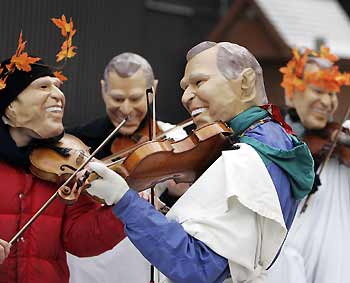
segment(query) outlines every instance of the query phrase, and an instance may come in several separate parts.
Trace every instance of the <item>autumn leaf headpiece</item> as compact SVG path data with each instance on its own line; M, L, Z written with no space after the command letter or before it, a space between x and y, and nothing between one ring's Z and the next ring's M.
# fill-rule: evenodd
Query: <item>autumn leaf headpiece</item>
M34 65L39 65L46 66L37 62L42 59L38 57L31 57L28 53L24 51L27 42L23 41L22 32L21 30L18 42L18 46L15 53L7 63L0 65L0 91L6 88L8 78L17 71L24 72L31 72ZM52 68L58 70L52 73L62 81L67 80L67 78L63 75L61 71L66 62L68 58L73 58L76 54L75 50L77 47L72 45L72 39L76 32L74 28L73 22L71 17L69 22L66 21L66 17L62 14L61 18L51 18L52 22L59 28L61 29L61 33L65 40L62 44L59 52L56 56L56 62L65 61L61 66L53 67Z
M281 85L285 90L286 95L290 97L292 96L295 90L301 92L305 91L307 85L312 84L325 90L331 92L339 92L341 87L345 85L350 85L350 73L343 73L339 71L339 67L334 64L339 58L335 55L330 53L330 49L322 45L319 52L308 49L306 49L302 52L295 48L292 51L293 56L287 64L288 66L280 68L280 72L283 73L283 79ZM316 58L321 58L329 61L331 67L321 68L315 72L305 72L305 65L312 62L312 60Z

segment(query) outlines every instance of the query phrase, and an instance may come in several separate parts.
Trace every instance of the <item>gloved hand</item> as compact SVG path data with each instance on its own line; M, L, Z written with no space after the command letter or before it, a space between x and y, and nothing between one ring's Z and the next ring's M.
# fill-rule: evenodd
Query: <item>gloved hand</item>
M125 180L119 175L107 167L103 164L98 162L90 162L87 166L88 171L93 171L98 174L101 178L91 181L90 186L86 190L90 195L95 196L105 201L106 205L112 205L117 203L129 189L129 187Z

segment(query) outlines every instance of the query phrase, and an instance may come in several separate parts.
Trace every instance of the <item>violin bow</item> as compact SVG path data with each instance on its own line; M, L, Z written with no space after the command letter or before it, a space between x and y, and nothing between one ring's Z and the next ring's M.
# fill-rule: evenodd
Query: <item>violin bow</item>
M152 103L152 121L153 131L152 140L156 140L156 116L155 118L156 110L156 104L155 93L153 89L153 86L152 89L152 98L153 96Z
M332 154L333 153L335 149L344 123L347 119L350 113L350 104L345 113L345 114L339 127L336 131L336 133L329 149L325 158L318 168L316 172L316 175L320 176L323 170L330 159ZM300 212L300 214L304 213L306 210L308 206L308 204L312 195L313 194L308 194L308 195Z
M149 141L155 140L157 139L156 130L156 115L155 117L156 112L156 108L155 93L153 87L150 88L146 90L147 104L147 108L149 120ZM154 283L155 281L154 275L155 269L155 268L153 264L151 264L150 267L150 279L149 283ZM155 204L155 200L154 202L155 194L154 187L155 186L151 187L151 199L150 203L154 206ZM149 96L153 97L152 98L152 122L151 124L151 119L149 101ZM152 126L152 131L151 129Z
M125 118L109 135L95 150L74 172L56 191L45 203L29 220L16 234L9 242L12 245L30 226L41 214L56 198L58 195L59 197L59 193L62 189L64 191L65 187L70 183L80 170L81 171L92 159L103 147L120 129L126 122L128 120Z

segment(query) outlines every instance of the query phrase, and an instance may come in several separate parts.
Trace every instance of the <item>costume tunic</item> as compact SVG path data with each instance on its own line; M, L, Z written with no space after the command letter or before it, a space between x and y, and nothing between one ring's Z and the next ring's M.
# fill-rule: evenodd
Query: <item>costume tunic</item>
M0 283L28 283L32 282L39 283L69 283L69 272L66 260L66 251L81 257L97 255L110 249L118 243L124 236L120 221L113 214L111 209L101 206L86 196L82 196L73 206L67 206L57 198L12 246L9 256L0 267ZM0 121L0 194L0 238L9 241L18 231L39 209L52 195L58 187L54 184L38 179L26 170L28 149L23 148L19 149L11 138L5 125Z
M142 283L149 282L150 278L150 264L132 244L129 239L126 238L112 249L98 256L86 258L81 258L68 254L68 261L71 274L70 283L95 283L106 282L110 283L114 282L121 283ZM102 142L115 127L110 121L108 117L104 117L91 122L81 127L69 130L67 131L78 137L93 150ZM175 140L181 139L187 136L183 130L175 130L168 135ZM109 142L99 154L99 158L103 158L111 154L111 142ZM171 124L158 121L157 125L160 131L165 131L173 127ZM146 125L144 120L132 138L135 145L137 142L138 134ZM126 137L119 135L116 138L126 142Z
M116 215L123 221L127 235L133 243L149 261L153 263L167 278L164 282L204 283L222 282L231 274L230 282L262 282L262 271L271 265L278 252L293 219L298 202L297 198L302 197L311 190L314 175L311 156L305 145L288 135L282 127L272 119L268 119L269 113L258 107L253 107L240 114L229 123L242 142L250 144L241 144L238 150L224 151L222 156L200 177L172 208L166 218L138 196L133 190L129 190L113 208Z
M337 159L331 158L324 168L320 176L321 184L318 189L311 197L308 203L308 207L304 213L299 213L305 201L301 203L291 229L288 235L279 257L276 262L268 272L267 283L278 283L283 282L290 283L294 282L303 283L327 283L331 282L342 283L347 283L350 279L350 269L348 263L348 257L350 253L350 244L349 240L350 234L350 172L349 168L339 163ZM293 127L302 129L300 123L294 123Z

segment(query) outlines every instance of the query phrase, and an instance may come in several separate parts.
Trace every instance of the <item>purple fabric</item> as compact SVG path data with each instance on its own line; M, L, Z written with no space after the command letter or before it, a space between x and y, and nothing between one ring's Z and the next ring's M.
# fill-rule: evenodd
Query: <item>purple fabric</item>
M129 238L141 253L165 275L174 282L195 283L210 283L223 282L228 277L229 273L228 263L226 259L217 254L200 241L185 232L183 228L179 223L167 220L165 216L158 212L148 203L142 199L130 189L114 207L113 210L116 216L120 218L125 224L125 231ZM285 172L273 163L265 164L276 188L287 228L289 228L293 220L297 205L297 201L292 198L289 180ZM257 127L247 132L246 135L274 147L286 150L291 149L293 145L291 140L282 128L277 124L273 122L268 122Z
M288 230L289 230L294 218L297 207L299 202L293 198L288 178L285 172L279 167L273 163L268 163L270 164L265 164L272 180L275 186L279 199L285 223ZM286 132L282 129L280 125L271 121L266 123L258 125L258 126L251 130L246 132L246 136L253 138L272 147L277 148L284 150L288 150L293 148L293 144L291 139Z

